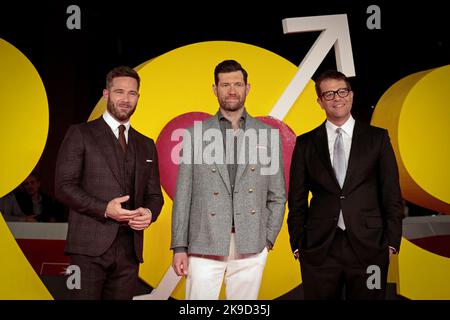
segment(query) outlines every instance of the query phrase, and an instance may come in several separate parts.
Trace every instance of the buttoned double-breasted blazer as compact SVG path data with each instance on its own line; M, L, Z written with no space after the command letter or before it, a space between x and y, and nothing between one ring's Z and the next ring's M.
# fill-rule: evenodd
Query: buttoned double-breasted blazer
M242 129L237 136L237 153L238 163L234 188L232 188L226 163L218 153L224 155L223 137L220 128L218 117L214 116L202 122L200 127L195 126L188 129L183 141L183 159L190 159L180 163L178 169L177 184L172 216L172 239L171 248L182 247L188 248L188 253L223 256L227 256L229 251L232 223L234 217L236 253L260 253L268 243L274 244L283 222L286 201L284 171L281 142L279 136L267 125L247 115L245 126L245 134ZM215 148L217 152L208 152ZM209 159L211 154L217 156Z

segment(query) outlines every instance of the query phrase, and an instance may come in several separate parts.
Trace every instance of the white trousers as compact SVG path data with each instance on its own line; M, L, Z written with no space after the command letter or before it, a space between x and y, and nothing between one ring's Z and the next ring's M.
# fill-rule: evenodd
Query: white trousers
M228 257L221 256L201 255L195 254L189 255L188 262L188 272L186 280L186 300L217 300L219 297L223 279L225 282L227 300L257 300L268 252L266 247L261 253L251 254L239 254L235 252L235 234L231 233L230 252Z

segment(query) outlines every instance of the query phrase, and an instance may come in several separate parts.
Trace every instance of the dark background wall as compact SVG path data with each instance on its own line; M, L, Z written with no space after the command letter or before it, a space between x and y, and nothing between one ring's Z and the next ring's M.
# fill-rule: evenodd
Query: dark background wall
M357 76L352 81L356 96L353 114L355 118L369 122L375 105L385 91L394 83L409 74L450 64L450 34L448 26L448 15L442 2L427 1L420 3L389 1L235 1L198 3L193 1L176 2L172 1L141 1L129 0L118 3L102 1L72 1L39 2L20 2L0 5L0 37L17 47L34 65L43 80L47 92L50 111L50 124L47 144L38 166L44 190L53 194L54 168L58 149L69 124L85 122L101 95L107 71L121 63L134 67L150 59L176 48L201 41L222 40L245 42L267 49L287 59L296 65L300 63L318 36L319 32L284 35L281 22L283 18L347 13ZM65 23L70 14L66 13L67 6L77 4L81 10L81 30L68 30ZM365 24L370 15L366 13L367 7L374 4L381 8L381 30L369 30ZM328 68L336 68L334 51L330 52L316 73ZM12 106L1 105L0 109Z

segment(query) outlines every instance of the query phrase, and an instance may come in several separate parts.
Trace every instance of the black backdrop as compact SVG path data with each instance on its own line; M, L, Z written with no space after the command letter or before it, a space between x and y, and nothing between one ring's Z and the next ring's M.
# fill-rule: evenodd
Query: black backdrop
M272 51L298 65L318 36L319 32L284 35L281 22L283 18L346 13L348 17L357 77L352 82L356 94L353 114L355 118L369 122L375 105L385 91L394 83L409 74L450 64L450 44L449 19L443 2L426 1L421 3L394 1L217 1L204 2L142 1L129 0L119 2L66 0L51 2L38 1L29 3L21 1L0 5L0 37L17 47L34 65L43 80L47 93L50 111L50 124L47 144L38 165L43 181L43 188L53 194L54 167L58 148L69 124L85 122L103 92L105 74L113 67L123 63L135 67L143 62L176 48L201 41L222 40L245 42ZM70 4L77 4L81 10L81 30L68 30L66 26L67 15L66 10ZM368 5L377 4L381 10L381 30L369 30L365 25L370 14L366 13ZM335 67L334 51L330 51L317 72ZM0 104L1 108L17 107Z

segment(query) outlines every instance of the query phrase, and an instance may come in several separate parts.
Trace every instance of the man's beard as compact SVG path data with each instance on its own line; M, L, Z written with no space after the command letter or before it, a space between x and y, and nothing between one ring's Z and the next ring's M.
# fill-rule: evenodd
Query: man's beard
M120 111L118 107L108 98L107 105L107 110L119 121L126 121L132 116L136 109L136 105L132 108L130 108L125 111ZM132 106L129 103L128 106Z
M239 101L235 103L229 103L224 100L223 100L221 101L220 102L220 106L223 110L227 111L231 111L231 112L239 110L244 107L244 102L246 101Z

